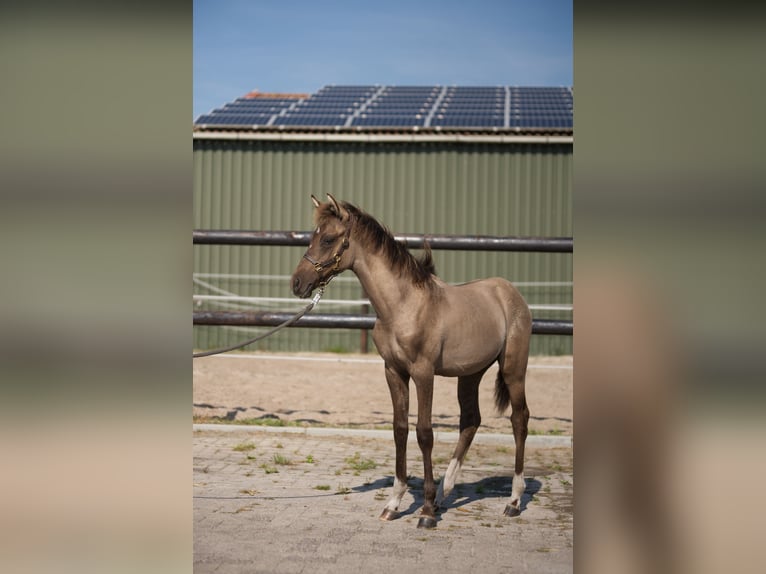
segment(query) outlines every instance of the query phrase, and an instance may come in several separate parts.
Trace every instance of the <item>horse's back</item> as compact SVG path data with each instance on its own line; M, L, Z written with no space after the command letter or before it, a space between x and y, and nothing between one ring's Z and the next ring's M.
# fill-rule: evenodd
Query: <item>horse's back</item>
M508 324L529 321L531 326L531 314L524 298L517 288L507 279L500 277L492 277L452 286L450 290L452 295L449 299L451 304L463 302L469 302L472 306L484 304L494 312L502 310Z

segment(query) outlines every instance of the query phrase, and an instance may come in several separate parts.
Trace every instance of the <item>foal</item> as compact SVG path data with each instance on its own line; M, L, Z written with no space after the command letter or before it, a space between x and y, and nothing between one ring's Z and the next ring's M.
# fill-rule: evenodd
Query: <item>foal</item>
M352 204L337 201L328 193L329 202L323 204L311 195L315 209L315 228L309 247L291 278L294 295L308 298L315 288L348 268L356 273L378 316L372 334L377 348L385 363L385 373L393 405L396 475L392 494L380 517L385 521L399 517L398 508L407 487L406 450L407 446L410 378L415 382L418 407L416 432L424 463L424 501L418 527L436 527L436 511L453 489L466 453L480 424L478 390L481 377L496 360L500 364L494 393L496 405L500 413L512 406L511 418L516 448L512 493L504 512L508 516L518 516L525 485L523 470L524 452L529 414L525 397L525 378L532 321L529 309L521 294L504 278L491 278L452 287L436 277L429 249L419 261L377 221ZM460 431L458 443L437 493L434 482L432 463L433 432L431 422L434 375L458 377L458 399L460 407Z

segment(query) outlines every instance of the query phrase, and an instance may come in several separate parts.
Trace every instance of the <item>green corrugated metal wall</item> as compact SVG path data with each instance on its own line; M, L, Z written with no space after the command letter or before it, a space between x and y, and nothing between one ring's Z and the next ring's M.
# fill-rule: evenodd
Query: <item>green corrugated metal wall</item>
M422 233L552 236L571 236L572 144L420 143L368 143L229 141L194 139L194 229L310 230L313 207L308 196L312 193L324 200L326 192L360 206L397 233ZM292 298L288 279L304 251L303 247L194 246L195 294L213 295L227 293L253 297ZM438 274L448 282L462 282L486 276L503 276L518 284L529 304L572 304L572 255L434 251ZM259 350L359 351L361 332L345 330L287 329L257 345ZM194 327L194 347L204 349L231 344L259 331L255 328L206 327ZM571 336L533 336L532 354L571 354ZM197 301L197 309L265 308L291 311L306 302L273 302L243 303ZM348 272L335 280L325 295L326 300L363 298L358 281ZM358 313L361 307L337 306L322 301L316 311ZM571 312L533 310L534 317L571 319Z

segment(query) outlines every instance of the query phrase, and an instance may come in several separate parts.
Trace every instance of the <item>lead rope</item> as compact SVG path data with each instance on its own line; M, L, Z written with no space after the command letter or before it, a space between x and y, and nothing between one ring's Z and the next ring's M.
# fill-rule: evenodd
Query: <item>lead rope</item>
M222 353L237 349L246 346L270 336L282 329L291 325L298 321L304 315L311 310L319 301L324 293L324 289L332 278L327 281L322 283L317 292L312 299L312 301L296 314L284 322L278 325L265 333L244 342L233 345L228 347L201 352L197 353L193 353L193 358L199 358Z

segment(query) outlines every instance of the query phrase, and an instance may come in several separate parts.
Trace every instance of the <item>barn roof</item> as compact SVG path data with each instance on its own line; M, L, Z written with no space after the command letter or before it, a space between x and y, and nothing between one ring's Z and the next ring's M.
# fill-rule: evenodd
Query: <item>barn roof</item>
M194 132L257 132L261 134L295 132L320 134L330 132L338 134L392 133L401 135L414 133L459 134L510 134L571 136L573 132L573 93L571 87L463 86L448 86L328 85L313 94L293 94L252 92L198 117L194 123Z

